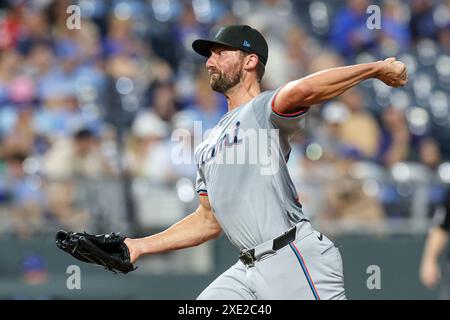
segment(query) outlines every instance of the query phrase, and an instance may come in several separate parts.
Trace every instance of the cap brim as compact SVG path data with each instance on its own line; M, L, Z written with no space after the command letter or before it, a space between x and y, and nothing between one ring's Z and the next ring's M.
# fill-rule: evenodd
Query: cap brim
M207 58L211 56L211 48L216 45L221 45L227 47L231 47L230 45L219 41L216 41L204 39L198 39L193 42L192 45L193 50L199 54Z

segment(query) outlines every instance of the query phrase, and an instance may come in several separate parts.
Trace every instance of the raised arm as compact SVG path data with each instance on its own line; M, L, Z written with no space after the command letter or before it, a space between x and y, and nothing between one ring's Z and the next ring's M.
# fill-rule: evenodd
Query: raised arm
M394 87L404 86L407 82L407 70L405 65L401 62L392 57L383 61L379 61L371 63L360 64L343 67L334 68L318 72L301 79L290 82L281 89L276 98L274 105L274 111L283 114L288 114L295 113L304 108L333 98L363 81L370 78L378 79L382 81L387 85Z
M200 204L196 211L164 231L160 233L143 238L133 239L129 238L125 239L125 243L128 247L130 251L131 262L133 263L142 255L159 253L196 246L201 244L220 235L222 230L212 211L210 204L207 197L200 197Z

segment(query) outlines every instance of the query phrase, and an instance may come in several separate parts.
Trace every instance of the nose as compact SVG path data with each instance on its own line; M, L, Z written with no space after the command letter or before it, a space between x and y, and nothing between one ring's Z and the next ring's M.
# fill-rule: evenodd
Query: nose
M214 67L214 63L215 57L214 59L214 55L213 52L207 60L205 65L208 70L212 67Z

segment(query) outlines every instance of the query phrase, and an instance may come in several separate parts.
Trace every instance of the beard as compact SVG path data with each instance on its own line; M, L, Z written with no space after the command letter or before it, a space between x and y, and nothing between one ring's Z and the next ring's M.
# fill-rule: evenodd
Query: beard
M242 75L242 68L235 68L234 71L230 72L226 74L218 70L210 75L210 85L213 90L220 93L224 94L239 83Z

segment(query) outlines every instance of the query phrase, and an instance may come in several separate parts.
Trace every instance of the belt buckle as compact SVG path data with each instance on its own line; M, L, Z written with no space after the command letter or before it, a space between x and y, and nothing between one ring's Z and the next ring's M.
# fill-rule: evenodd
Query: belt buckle
M241 253L241 257L244 263L249 266L252 267L254 266L255 259L254 258L250 251L246 251Z

